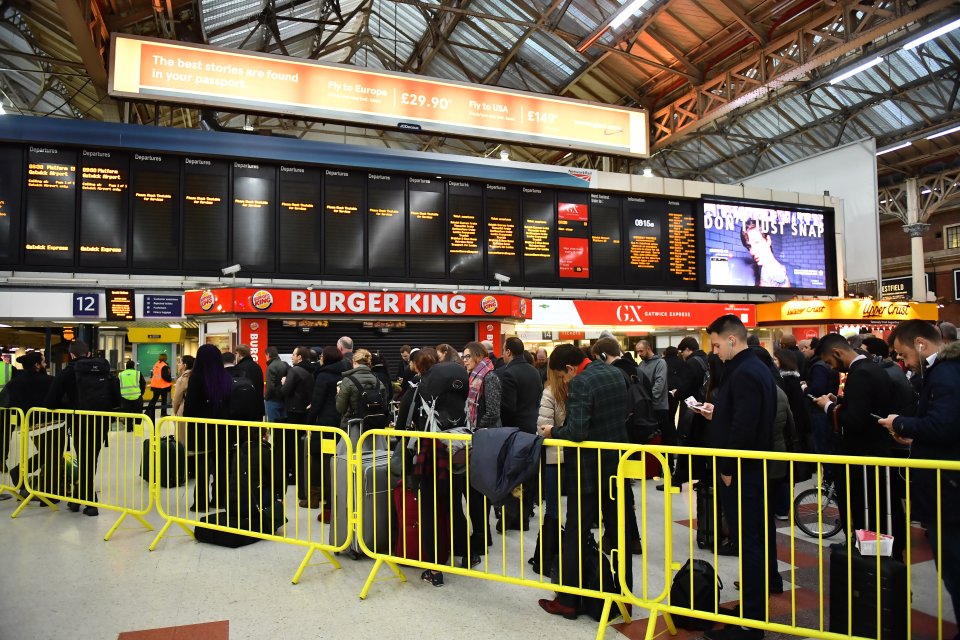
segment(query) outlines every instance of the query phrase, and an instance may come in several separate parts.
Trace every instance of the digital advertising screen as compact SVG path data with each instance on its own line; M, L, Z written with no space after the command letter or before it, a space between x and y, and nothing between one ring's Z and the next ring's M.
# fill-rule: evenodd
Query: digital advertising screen
M828 252L829 228L833 224L822 211L792 209L781 206L704 201L702 221L704 245L705 284L709 287L756 289L794 289L828 293L833 287L831 275L832 256Z
M127 259L127 242L129 175L129 156L124 152L83 149L80 159L80 216L79 261L81 266L98 267L125 267Z
M254 272L275 272L276 238L276 167L250 162L233 162L233 195L232 210L233 262L241 264L244 270Z
M438 179L411 177L408 181L409 213L409 231L408 256L411 277L441 279L446 277L446 254L448 250L446 235L447 220L443 181Z
M560 279L585 280L590 279L590 236L589 205L586 200L586 194L558 194L557 211L557 230L559 275Z
M317 169L295 166L280 165L279 170L279 242L280 252L279 259L280 271L284 273L307 274L314 274L320 271L321 264L322 198L322 172Z
M172 270L179 268L180 226L179 222L180 182L180 163L176 157L147 153L135 153L131 162L131 186L132 264L134 268Z

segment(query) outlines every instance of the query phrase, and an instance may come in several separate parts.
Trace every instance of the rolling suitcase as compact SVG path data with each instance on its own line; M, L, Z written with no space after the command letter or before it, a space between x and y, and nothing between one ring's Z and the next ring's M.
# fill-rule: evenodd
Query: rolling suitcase
M186 451L183 445L177 441L173 435L160 438L158 444L160 455L159 469L157 471L157 477L160 487L166 487L181 486L186 483L187 464ZM149 470L152 462L149 439L143 442L141 469L141 477L145 480L149 480Z
M362 527L358 524L356 535L362 538L367 549L376 553L390 553L390 533L393 516L391 512L391 483L388 463L391 455L388 449L362 453L360 457L362 504ZM335 478L335 490L334 519L330 526L329 540L332 545L341 546L346 539L350 526L349 514L353 505L349 504L347 498L348 469L349 463L348 456L339 453L332 461L334 467L331 471L331 476ZM346 552L355 559L359 559L362 555L358 540L354 538Z
M907 565L888 556L881 556L878 576L876 556L862 556L857 549L844 544L833 544L830 550L830 632L875 638L879 640L899 640L907 637L907 613L909 606L907 591ZM887 530L893 532L890 502L890 470L886 467L887 497ZM864 494L866 517L865 522L869 523L869 499L867 487L867 472L864 466ZM878 579L880 587L880 602L876 602ZM848 554L850 565L850 584L848 584ZM878 603L879 607L879 629L878 624ZM850 598L848 611L848 593Z

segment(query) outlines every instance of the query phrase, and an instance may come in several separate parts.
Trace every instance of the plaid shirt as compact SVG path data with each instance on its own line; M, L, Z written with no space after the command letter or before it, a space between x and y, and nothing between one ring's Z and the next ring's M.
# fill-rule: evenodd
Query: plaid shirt
M610 365L597 361L589 363L569 384L566 421L563 426L553 431L553 437L578 442L586 441L615 442L630 443L624 422L628 412L628 393L626 380L620 370Z

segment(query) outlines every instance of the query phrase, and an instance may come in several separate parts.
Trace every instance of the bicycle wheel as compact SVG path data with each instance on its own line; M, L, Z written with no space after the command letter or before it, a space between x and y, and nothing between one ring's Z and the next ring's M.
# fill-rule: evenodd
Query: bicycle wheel
M818 498L818 492L816 488L811 488L803 491L796 497L794 503L795 521L798 526L807 536L828 538L837 534L842 529L839 506L831 492L822 489Z

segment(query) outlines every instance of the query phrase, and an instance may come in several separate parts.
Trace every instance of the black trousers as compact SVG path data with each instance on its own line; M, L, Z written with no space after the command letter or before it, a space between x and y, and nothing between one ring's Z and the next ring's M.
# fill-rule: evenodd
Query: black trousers
M93 502L97 501L94 489L94 483L99 455L103 445L105 435L108 431L110 418L96 415L77 416L74 425L74 441L77 451L78 473L76 498Z
M454 551L454 556L479 555L485 555L487 551L487 543L492 540L489 527L489 506L483 494L469 486L466 474L453 475L453 511L451 515L453 531Z
M155 412L158 399L160 400L161 408L160 418L167 415L169 405L168 401L169 399L170 387L159 389L150 387L153 393L153 395L147 407L146 413L151 419L155 419Z

